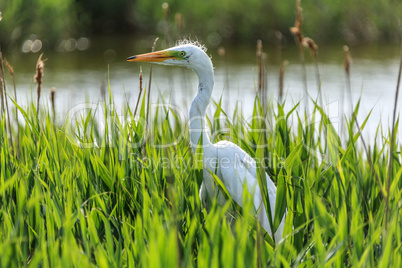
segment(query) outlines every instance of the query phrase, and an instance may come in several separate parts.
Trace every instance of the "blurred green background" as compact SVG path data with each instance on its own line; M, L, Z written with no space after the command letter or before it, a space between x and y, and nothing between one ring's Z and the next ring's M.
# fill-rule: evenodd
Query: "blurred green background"
M187 36L198 39L211 47L223 45L254 44L257 39L272 43L282 36L285 41L293 41L288 28L294 24L295 14L295 1L271 0L250 0L246 1L232 0L206 0L202 1L182 0L71 0L1 0L0 9L2 16L0 23L0 37L2 48L10 52L19 51L25 41L38 39L42 41L42 49L56 49L62 40L89 38L108 35L123 35L141 37L150 35L166 37L172 41ZM398 43L401 30L402 0L329 0L325 1L313 0L302 1L304 19L303 24L304 33L320 44L331 44L335 43L360 44Z

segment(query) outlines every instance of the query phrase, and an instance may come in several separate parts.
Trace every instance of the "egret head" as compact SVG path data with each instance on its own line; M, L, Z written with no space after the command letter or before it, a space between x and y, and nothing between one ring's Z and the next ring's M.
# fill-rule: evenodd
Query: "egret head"
M212 69L212 63L210 59L207 55L202 47L192 44L183 44L171 48L160 51L143 54L129 57L126 61L139 62L151 62L164 65L181 66L189 68L197 72Z

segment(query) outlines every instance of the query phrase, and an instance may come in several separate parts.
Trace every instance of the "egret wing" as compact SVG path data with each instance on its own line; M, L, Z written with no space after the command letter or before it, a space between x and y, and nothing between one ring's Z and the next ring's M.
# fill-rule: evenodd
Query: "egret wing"
M217 151L217 157L219 160L219 170L218 174L221 178L231 196L235 202L241 206L243 206L243 190L246 185L249 192L253 199L254 207L258 214L260 223L268 233L272 233L268 220L259 185L258 185L255 160L250 157L245 151L235 144L228 141L221 141L215 144ZM276 200L276 187L267 174L266 173L267 187L272 215L274 217L275 204ZM281 225L276 233L276 240L281 238L283 229L284 221L282 221Z

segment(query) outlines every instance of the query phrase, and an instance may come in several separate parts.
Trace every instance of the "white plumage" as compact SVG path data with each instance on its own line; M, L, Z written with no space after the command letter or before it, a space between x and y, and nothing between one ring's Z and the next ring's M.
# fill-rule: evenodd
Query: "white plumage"
M220 179L225 186L233 200L239 205L243 206L243 192L245 184L253 200L254 207L263 228L272 236L271 228L268 219L257 179L256 162L247 153L234 143L227 141L221 141L212 145L208 136L208 130L205 118L205 112L210 100L214 84L214 75L212 62L205 52L204 49L192 44L184 44L161 51L130 57L127 61L140 61L155 62L159 64L178 66L183 66L191 69L197 74L199 81L198 92L192 102L189 114L190 122L190 137L192 150L195 154L198 143L203 145L203 181L200 191L200 197L204 203L207 194L212 197L216 195L218 190L210 172L214 172L216 176ZM266 173L266 176L269 199L273 220L276 200L276 188L274 184ZM276 243L281 240L284 227L285 215L274 235ZM221 194L218 198L218 202L225 202ZM199 141L200 137L204 138L201 143Z

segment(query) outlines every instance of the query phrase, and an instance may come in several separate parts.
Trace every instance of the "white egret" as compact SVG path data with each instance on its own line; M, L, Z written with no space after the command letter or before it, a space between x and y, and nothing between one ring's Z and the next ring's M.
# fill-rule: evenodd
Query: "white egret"
M207 192L211 197L215 196L218 190L215 183L210 171L213 171L226 187L230 195L237 204L242 206L243 200L243 191L245 184L253 199L253 203L262 227L272 236L271 229L257 179L256 162L242 149L234 143L227 141L220 141L213 145L208 136L208 129L206 125L205 115L211 96L214 84L214 75L213 66L210 58L205 52L203 48L193 44L187 43L164 50L130 57L126 61L139 62L151 62L166 65L187 67L195 72L199 78L198 92L195 98L193 99L189 113L190 123L190 139L193 152L195 153L200 137L202 137L203 153L203 181L200 191L200 197L204 203ZM267 174L265 174L267 183L267 187L272 216L274 219L274 214L276 198L276 187ZM285 215L274 235L276 243L281 240L284 227ZM222 202L223 195L217 196Z

